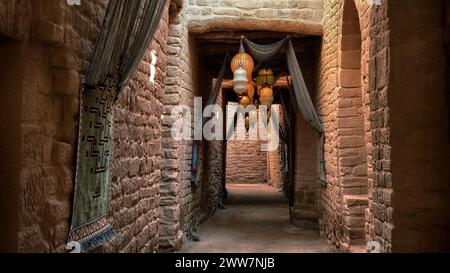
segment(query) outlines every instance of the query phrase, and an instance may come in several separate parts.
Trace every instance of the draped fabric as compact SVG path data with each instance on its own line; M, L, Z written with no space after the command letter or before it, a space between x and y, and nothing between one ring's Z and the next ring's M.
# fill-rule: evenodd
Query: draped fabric
M301 110L306 121L310 124L312 128L321 133L323 132L323 127L315 109L313 104L302 74L294 49L290 40L289 40L287 44L287 60L288 68L292 78L293 89L298 108Z
M292 77L292 82L294 93L298 108L303 114L305 119L314 129L320 133L324 131L320 120L318 117L311 99L306 85L290 38L286 38L278 42L267 45L259 45L250 41L245 37L244 40L249 49L249 51L254 58L262 62L267 62L276 54L282 50L280 49L286 48L287 56L287 63L289 71Z
M99 37L97 41L87 73L85 77L85 84L88 86L95 86L105 84L107 76L118 75L117 89L118 93L125 87L128 81L136 69L150 43L159 24L166 2L165 0L152 1L144 0L135 0L131 1L123 0L110 0L103 23Z
M215 81L211 92L209 97L208 98L205 108L216 103L219 92L220 91L222 87L222 83L225 75L226 69L228 65L229 60L229 56L230 55L226 54L220 70L216 80ZM207 119L208 118L203 117L203 123L204 125Z
M116 233L106 219L108 210L110 178L111 180L112 136L112 111L114 103L136 69L151 41L161 18L166 4L165 0L154 1L140 0L110 0L99 36L97 40L85 78L80 100L80 118L74 198L70 231L68 240L71 245L79 245L81 252L86 252L95 247L102 244Z
M244 41L248 47L249 51L253 58L259 61L260 62L266 62L268 61L274 56L282 49L285 47L286 43L289 39L287 38L275 43L266 45L260 45L253 42L244 37Z
M290 85L290 91L295 99L297 107L303 115L304 119L308 122L311 127L318 132L320 138L319 167L320 175L319 179L322 185L326 185L326 178L324 156L324 130L321 122L315 109L308 90L294 49L290 38L287 37L282 40L272 44L262 45L257 44L244 37L244 41L248 48L251 55L260 62L267 62L274 56L284 48L286 49L287 66L293 81Z

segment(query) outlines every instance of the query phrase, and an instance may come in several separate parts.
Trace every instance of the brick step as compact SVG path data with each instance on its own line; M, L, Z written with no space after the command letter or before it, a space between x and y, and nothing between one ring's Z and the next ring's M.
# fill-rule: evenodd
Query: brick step
M351 245L349 248L349 252L352 253L367 253L367 247L365 245L361 244L357 245Z
M358 244L350 245L346 243L341 243L339 247L339 251L341 252L348 253L367 253L367 247L362 243Z
M356 216L344 216L344 222L347 227L364 228L366 220L364 216L358 215Z
M350 239L351 240L360 240L360 239L364 240L366 235L366 232L364 227L344 227L344 232Z
M368 196L366 195L345 195L343 196L344 202L344 214L345 216L356 217L362 217L364 222L365 212L365 211L368 206Z
M365 242L366 236L365 225L366 221L365 212L368 206L368 195L343 195L344 203L344 224L345 222L344 233L348 239L348 243L350 247L350 252L358 252L361 248L365 250Z

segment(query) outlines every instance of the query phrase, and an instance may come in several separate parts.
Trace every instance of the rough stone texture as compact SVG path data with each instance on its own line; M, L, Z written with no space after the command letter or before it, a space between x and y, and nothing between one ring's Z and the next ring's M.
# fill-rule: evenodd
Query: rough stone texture
M449 154L449 94L445 99L445 84L450 70L445 62L445 44L449 56L449 1L382 1L380 6L370 6L366 0L284 0L280 1L190 0L172 2L167 36L167 16L151 47L156 48L159 61L155 86L148 83L149 53L115 108L115 137L113 178L111 193L111 220L120 233L116 238L98 251L154 251L157 247L172 250L180 248L183 234L214 213L220 195L219 184L223 179L223 142L202 143L198 176L200 186L191 185L192 141L170 141L171 111L177 105L193 106L193 96L201 94L206 100L214 76L197 57L195 42L188 33L227 30L266 30L324 35L314 101L325 126L327 186L317 197L317 163L316 142L301 119L297 120L295 215L322 215L328 241L341 251L356 251L369 240L382 242L382 251L448 251L449 243ZM3 153L0 166L0 221L3 227L0 239L0 251L41 252L62 252L68 234L74 178L80 81L87 66L106 6L107 0L83 1L81 6L69 6L62 0L2 0L0 4L0 47L2 94L0 105L0 149ZM274 165L269 153L269 170ZM348 8L353 1L357 10ZM166 38L169 46L164 50ZM203 177L205 170L211 175Z
M446 85L450 79L446 75L446 64L444 43L443 12L442 1L435 0L427 3L417 2L408 2L401 5L390 1L388 10L391 36L389 42L390 67L392 76L387 83L389 84L388 96L390 131L389 140L393 151L379 150L379 156L383 158L382 165L390 168L392 172L392 182L379 180L378 188L374 190L374 204L374 215L378 221L374 221L375 231L388 240L392 238L392 252L446 252L450 250L450 203L448 199L450 192L449 182L450 178L449 163L450 157L448 128L449 124L448 115L449 107L446 103ZM391 215L385 209L390 207L394 209ZM385 159L390 154L390 161ZM382 57L382 52L376 57Z
M188 7L187 12L189 16L189 30L193 33L204 33L209 31L226 30L267 30L318 35L322 34L322 0L279 0L275 1L269 0L222 0L218 1L198 0L185 1Z
M261 142L248 140L246 141L235 141L227 141L227 183L267 183L267 152L261 151Z
M113 159L113 172L111 185L110 218L112 224L119 233L105 248L104 251L111 252L153 252L158 249L159 187L161 176L160 166L161 156L161 132L162 128L161 117L163 110L162 104L166 66L166 53L168 29L168 7L167 7L154 38L141 63L135 75L119 98L114 110L114 136ZM157 60L155 81L154 85L149 81L150 75L151 50L155 50Z
M68 235L74 183L78 124L80 80L88 64L93 47L102 22L107 0L83 1L81 6L68 6L65 1L52 0L48 1L0 1L1 18L0 33L7 38L0 41L2 62L6 61L8 69L2 70L1 77L5 76L6 96L1 105L2 131L1 147L4 152L11 148L11 156L3 157L1 164L1 179L7 190L1 192L1 211L8 207L8 215L0 215L4 230L1 239L1 251L38 252L65 252L65 243ZM115 156L113 190L113 213L110 220L118 227L119 233L114 243L108 249L112 251L151 251L157 247L156 215L159 167L157 158L160 154L158 120L143 120L151 116L158 118L163 108L153 101L161 100L161 85L164 79L164 56L162 55L157 83L158 87L149 87L146 79L148 56L125 93L116 112L119 127L116 136ZM151 163L142 164L140 184L122 181L143 158L134 159L145 152ZM164 28L158 35L159 46L164 47ZM136 228L136 241L131 242L130 234L125 231ZM131 147L120 146L119 140L129 139ZM123 206L132 210L125 213L116 207ZM116 162L131 163L126 166ZM121 225L128 220L128 227ZM145 114L138 118L137 113ZM116 189L123 186L124 191ZM123 135L130 132L130 137ZM144 145L138 147L139 142Z
M361 219L361 212L356 209L350 211L350 205L360 199L362 194L368 194L366 198L371 198L372 181L371 136L375 127L388 127L383 123L375 125L371 123L374 112L385 113L382 105L370 105L369 94L378 92L373 85L374 79L387 77L387 60L377 64L384 69L375 69L375 55L373 51L375 42L386 40L385 31L385 21L387 17L385 3L380 6L371 7L364 1L355 1L357 16L361 35L359 36L358 26L351 18L354 11L351 7L353 0L346 1L324 1L324 43L322 49L320 68L319 92L316 101L319 114L324 122L326 139L325 154L328 186L322 196L325 231L329 241L342 251L352 251L351 246L361 244L366 240L350 241L355 230L358 239L364 237L361 233L369 233L367 240L375 239L372 226L370 221L366 221L366 231L361 230L361 224L351 231L354 221L350 224L347 220L356 215ZM389 251L389 243L379 236L378 240L383 242L385 251ZM371 219L371 211L368 209L364 218ZM380 13L375 21L370 19L376 12ZM380 133L388 134L388 130L380 128ZM383 173L389 169L380 168L378 172ZM379 37L372 33L379 30ZM355 43L360 43L359 47L354 48ZM388 144L379 142L380 146ZM364 211L367 205L360 208ZM358 53L358 49L365 54Z
M285 176L283 166L284 166L283 162L284 154L283 156L284 150L284 144L280 138L280 143L278 147L275 151L271 151L267 152L267 168L268 184L280 190L284 189L284 182ZM279 123L281 127L285 128L285 123L283 111L281 105L274 105L274 110L279 118Z
M194 180L202 181L202 167L198 171L197 177L192 180L192 140L176 140L172 138L171 130L176 118L171 115L176 106L184 106L194 115L194 97L200 95L198 87L199 81L197 68L197 53L195 49L195 42L190 36L187 29L187 17L184 6L180 11L172 11L170 15L168 44L167 75L165 93L163 101L163 123L162 158L161 167L162 177L160 189L161 193L161 199L160 216L161 222L159 234L160 238L159 243L161 249L168 250L176 250L181 246L183 233L198 225L201 187L193 183ZM203 145L199 146L199 166L202 166ZM189 125L193 136L193 121ZM206 76L206 80L213 80Z
M283 189L284 180L283 165L283 155L284 149L282 144L280 144L280 145L276 151L272 151L267 153L267 163L268 181L269 185L279 189Z
M217 210L219 202L223 197L223 186L225 182L225 171L226 143L220 140L215 140L206 142L205 160L202 164L206 165L203 172L209 175L204 175L201 192L201 201L200 222L206 221L210 216L214 215ZM223 94L224 96L222 89L218 95L216 103L224 109Z
M80 75L83 70L104 13L105 1L92 1L79 8L69 7L64 1L8 1L7 14L7 24L1 23L2 34L16 41L6 40L2 47L2 54L14 56L14 59L5 58L11 65L5 70L15 74L16 81L10 81L6 90L8 100L2 100L1 111L4 118L14 116L14 118L1 124L11 126L15 135L14 148L14 163L8 158L3 158L10 163L1 163L2 166L15 166L5 173L11 178L1 179L12 191L1 192L10 196L0 198L9 201L10 214L16 213L15 219L9 218L2 222L7 234L13 235L6 244L1 243L2 250L26 252L58 252L65 251L64 243L67 238L72 201L79 101ZM6 4L3 0L2 7ZM10 104L15 101L15 105Z
M445 65L442 46L444 38L440 20L443 16L442 0L426 4L418 1L399 4L395 1L382 1L380 6L369 6L366 1L355 1L358 15L361 34L361 66L358 72L357 54L351 46L357 37L350 37L341 23L351 9L344 9L343 4L347 6L353 1L324 1L324 41L320 72L319 95L316 101L326 129L326 154L328 187L323 195L325 228L329 241L342 251L354 251L357 246L371 240L382 242L382 252L401 251L441 251L448 247L448 219L436 215L448 215L449 202L442 197L448 194L448 186L441 181L448 181L448 168L444 167L448 159L448 105L445 105L444 78ZM361 98L358 91L358 73L360 77ZM365 229L361 228L364 214ZM365 232L367 240L361 240ZM365 192L367 180L367 198ZM366 154L364 163L364 149Z
M243 120L242 118L237 121L237 128L234 133L235 133L231 139L227 141L226 183L237 183L241 184L246 183L267 183L267 158L268 156L266 151L262 151L261 145L265 143L257 132L250 130L247 132L243 130L239 130L239 128L243 128ZM238 135L245 136L246 140L240 140ZM255 134L258 134L257 138Z
M32 1L10 0L2 0L0 3L0 33L5 36L10 37L14 39L23 40L27 39L30 33L29 31L31 26L30 24L32 19L31 15L32 11ZM17 18L22 18L22 20L17 20Z
M295 145L294 188L294 216L296 224L306 227L315 227L318 223L316 191L320 185L318 182L318 135L303 118L301 113L297 113L295 128L295 132L302 132L300 133L296 133Z

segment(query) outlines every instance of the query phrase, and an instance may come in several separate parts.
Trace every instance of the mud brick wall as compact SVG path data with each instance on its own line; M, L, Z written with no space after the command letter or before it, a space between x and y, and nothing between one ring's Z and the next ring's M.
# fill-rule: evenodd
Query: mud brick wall
M2 91L9 100L2 100L1 111L2 121L0 142L2 151L12 151L2 158L0 179L7 190L1 192L1 221L5 228L1 238L1 251L38 252L65 252L65 245L69 229L74 185L79 106L79 95L82 77L86 70L103 18L108 0L82 1L81 6L68 6L66 1L50 0L46 1L2 1L0 11L5 13L0 23L2 64L9 68L1 76L5 84ZM165 47L167 20L167 14L151 47L156 49L159 56L158 71L155 85L149 85L148 53L117 105L115 111L115 133L111 213L110 219L119 232L113 243L107 247L107 251L151 251L157 247L157 220L159 168L160 145L158 141L161 126L158 120L162 111L161 101L165 66ZM130 239L136 234L136 240Z

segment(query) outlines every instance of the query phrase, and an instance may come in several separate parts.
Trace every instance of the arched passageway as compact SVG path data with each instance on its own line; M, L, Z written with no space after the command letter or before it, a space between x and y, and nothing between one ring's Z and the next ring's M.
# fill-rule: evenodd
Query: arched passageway
M0 161L0 252L67 252L67 241L77 240L84 244L83 250L97 252L163 252L186 251L237 251L322 252L326 241L333 252L366 252L367 243L382 252L442 252L450 250L449 154L450 0L409 1L405 0L328 0L138 1L144 5L160 4L157 12L145 14L137 5L114 9L111 5L128 5L131 1L50 1L28 1L11 0L0 3L0 151L2 155ZM197 103L206 104L226 53L232 56L237 52L241 34L259 44L274 43L289 34L323 131L320 138L297 109L286 82L275 88L275 104L281 106L286 135L276 151L268 153L255 152L254 143L199 139L175 140L171 132L178 117L172 110L183 107L182 117L192 114ZM228 66L224 84L215 102L223 110L228 103L238 103L232 84L233 75ZM117 97L117 103L94 94L115 90L114 82L126 74L132 77ZM277 76L286 69L286 52L281 52L268 63ZM110 67L106 81L85 82L91 72L100 74ZM116 63L95 66L97 58L123 48L103 60ZM81 227L71 220L93 214ZM194 134L195 122L188 120L189 134ZM96 180L92 184L80 172ZM117 19L103 20L106 13ZM140 13L146 20L134 20ZM95 101L91 106L85 96ZM78 193L88 199L75 198ZM143 22L143 31L136 31Z
M201 239L197 248L194 243L187 243L186 251L208 251L215 248L220 240L226 240L227 236L245 236L247 231L235 224L242 221L246 214L242 212L247 209L249 214L256 213L257 217L262 217L259 222L252 222L252 218L245 220L251 228L267 222L266 230L261 226L261 233L254 235L263 237L277 228L279 235L265 239L273 242L286 236L284 241L293 240L287 244L281 242L277 249L282 252L311 251L316 248L307 249L310 242L317 247L317 251L323 252L325 239L319 236L318 189L321 185L318 181L318 159L319 137L304 119L301 112L296 109L295 99L289 86L290 80L284 76L278 79L274 87L274 105L286 134L274 152L261 151L264 141L257 137L255 141L247 140L203 141L204 148L198 158L208 159L201 163L203 175L199 209L201 215L215 215L204 223L208 217L199 219L199 226L191 231L196 235L190 239ZM192 35L191 39L198 55L196 66L202 77L193 77L203 96L203 103L207 98L226 53L235 54L239 48L239 41L242 34L258 44L269 44L280 40L288 34L268 31L242 31L235 33L215 31L200 35ZM296 54L301 63L303 75L311 96L315 95L317 75L318 55L321 43L321 37L290 34ZM238 100L232 85L233 74L227 66L222 89L216 101L224 110L226 105L237 104ZM282 50L265 65L271 68L277 77L289 72L286 66L286 52ZM234 219L226 227L224 237L218 236L217 240L208 242L212 235L212 230L230 217ZM225 205L229 209L223 210L208 205L217 193L222 197L228 195L220 206ZM309 234L305 237L291 237L285 229L289 226L298 234ZM275 218L259 209L259 205L277 214ZM216 188L220 179L226 190ZM235 247L237 251L246 249L245 245ZM246 203L246 199L255 200L250 204ZM245 134L250 138L250 131ZM262 245L255 244L256 249Z
M370 141L370 125L366 123L368 112L364 100L367 96L363 94L362 83L363 79L361 58L362 50L361 26L357 8L354 0L345 0L343 8L343 17L342 21L339 57L338 86L337 133L338 133L339 179L342 191L343 217L343 228L338 235L342 241L350 247L358 246L366 248L366 211L368 207L368 192L369 188L368 169L368 149Z

